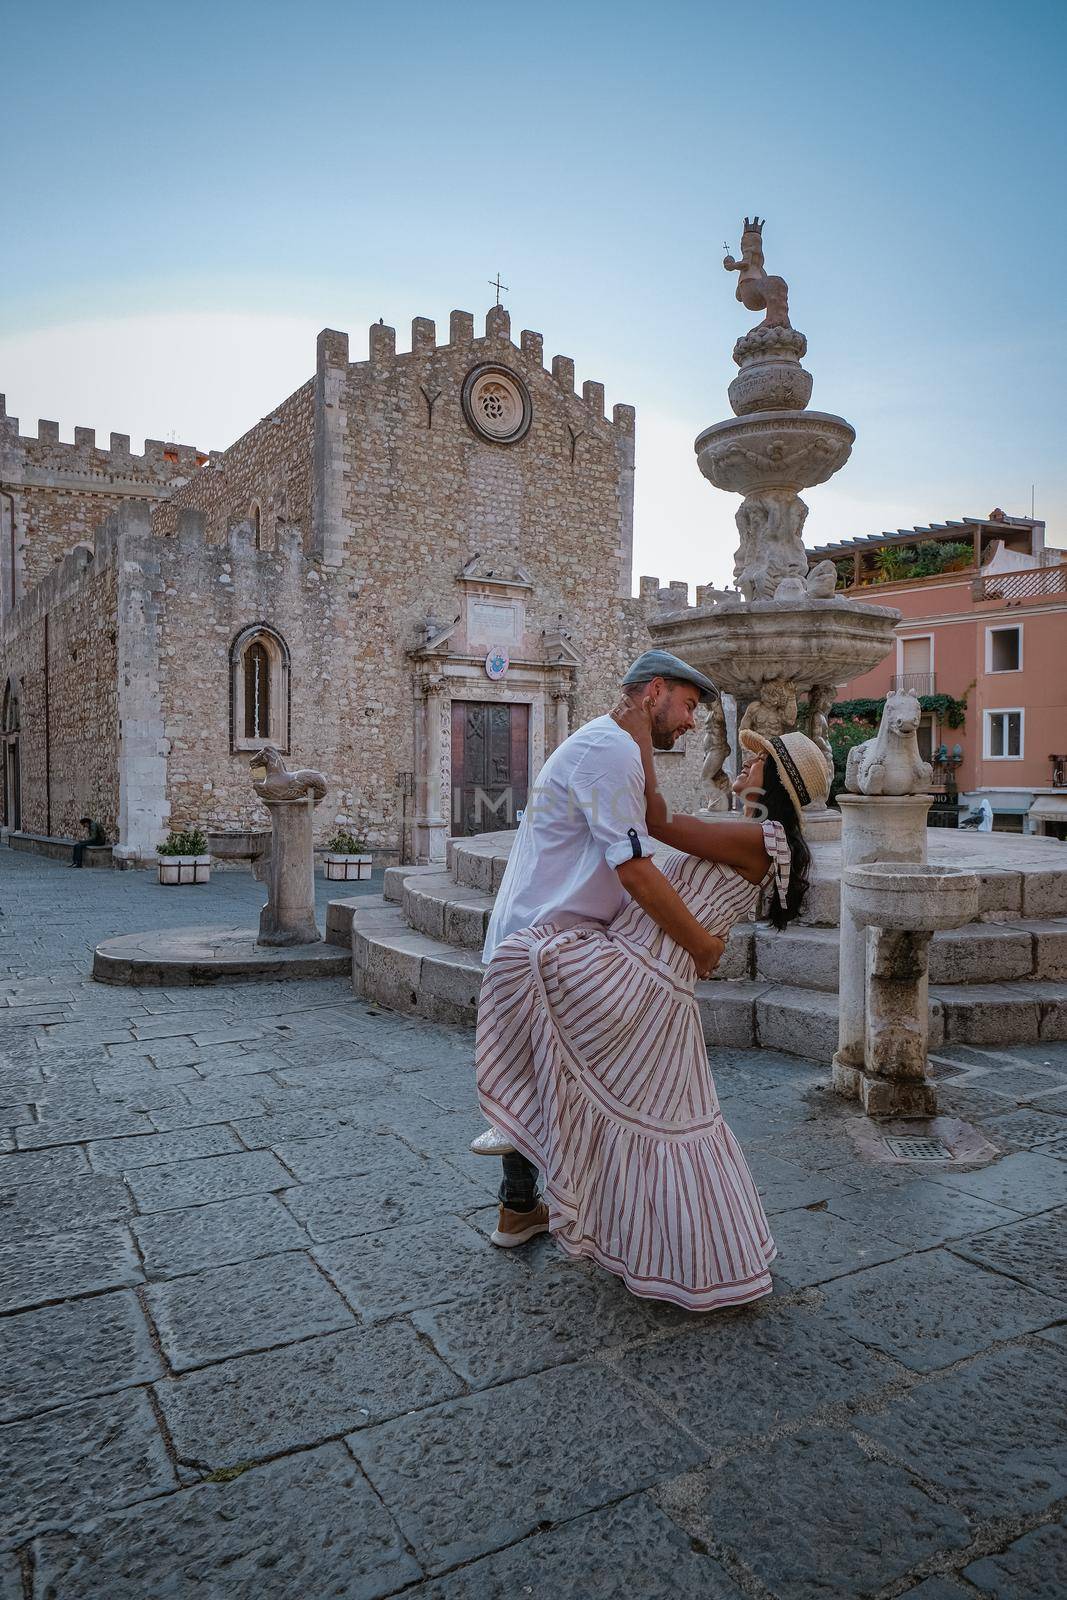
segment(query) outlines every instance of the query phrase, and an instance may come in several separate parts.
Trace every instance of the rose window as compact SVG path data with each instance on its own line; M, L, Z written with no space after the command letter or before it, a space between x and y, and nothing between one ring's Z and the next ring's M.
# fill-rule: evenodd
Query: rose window
M464 383L462 397L463 410L469 424L478 435L490 442L504 444L517 442L528 430L532 416L532 408L527 387L518 375L503 367L482 366L469 373Z

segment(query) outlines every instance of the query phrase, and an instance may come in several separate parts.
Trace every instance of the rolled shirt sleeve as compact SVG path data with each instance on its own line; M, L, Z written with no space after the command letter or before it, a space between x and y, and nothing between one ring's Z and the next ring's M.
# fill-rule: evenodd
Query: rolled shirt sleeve
M628 860L651 856L657 847L647 832L644 775L640 753L633 741L628 741L630 749L620 741L613 741L589 753L573 774L569 788L570 801L582 814L607 863L615 869Z

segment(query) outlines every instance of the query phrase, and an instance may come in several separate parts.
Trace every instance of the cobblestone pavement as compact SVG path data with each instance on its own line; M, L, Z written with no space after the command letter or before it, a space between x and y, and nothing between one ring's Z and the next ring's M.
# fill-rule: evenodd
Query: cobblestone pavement
M856 1155L848 1118L811 1064L769 1051L722 1052L713 1063L727 1116L751 1158L780 1245L776 1295L752 1308L700 1318L630 1296L610 1275L561 1261L547 1238L506 1256L487 1243L496 1173L465 1148L480 1122L473 1105L470 1032L395 1017L353 1000L341 979L196 990L107 988L86 979L92 944L107 935L159 925L253 919L263 891L246 876L222 875L208 889L162 890L142 874L83 872L0 851L0 1600L320 1599L409 1595L422 1600L485 1600L531 1594L580 1600L760 1600L834 1596L1061 1597L1067 1590L1062 1394L1067 1325L1067 1046L962 1051L939 1063L946 1108L981 1125L1004 1153L984 1169L871 1166Z

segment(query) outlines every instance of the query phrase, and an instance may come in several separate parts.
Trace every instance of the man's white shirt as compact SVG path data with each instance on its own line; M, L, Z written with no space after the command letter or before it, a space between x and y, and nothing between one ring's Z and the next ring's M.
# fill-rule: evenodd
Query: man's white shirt
M483 960L488 964L500 943L514 932L553 920L553 914L567 913L607 923L628 901L615 869L625 861L652 854L656 846L647 833L644 774L639 745L608 715L585 724L556 749L542 768L520 824L487 931Z

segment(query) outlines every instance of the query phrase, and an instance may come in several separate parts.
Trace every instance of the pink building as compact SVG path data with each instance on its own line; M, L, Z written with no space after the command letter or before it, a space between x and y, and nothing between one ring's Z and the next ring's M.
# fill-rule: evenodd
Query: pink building
M935 760L941 747L958 760L954 773L963 812L988 799L997 829L1067 836L1067 551L1045 547L1045 523L995 511L986 519L970 518L826 545L810 551L813 561L829 557L839 567L841 593L900 609L895 651L873 670L839 687L838 700L882 697L892 688L908 688L921 697L947 696L967 702L964 726L951 728L945 706L926 708L919 741L925 757ZM937 774L942 785L949 781L949 767L942 763Z

